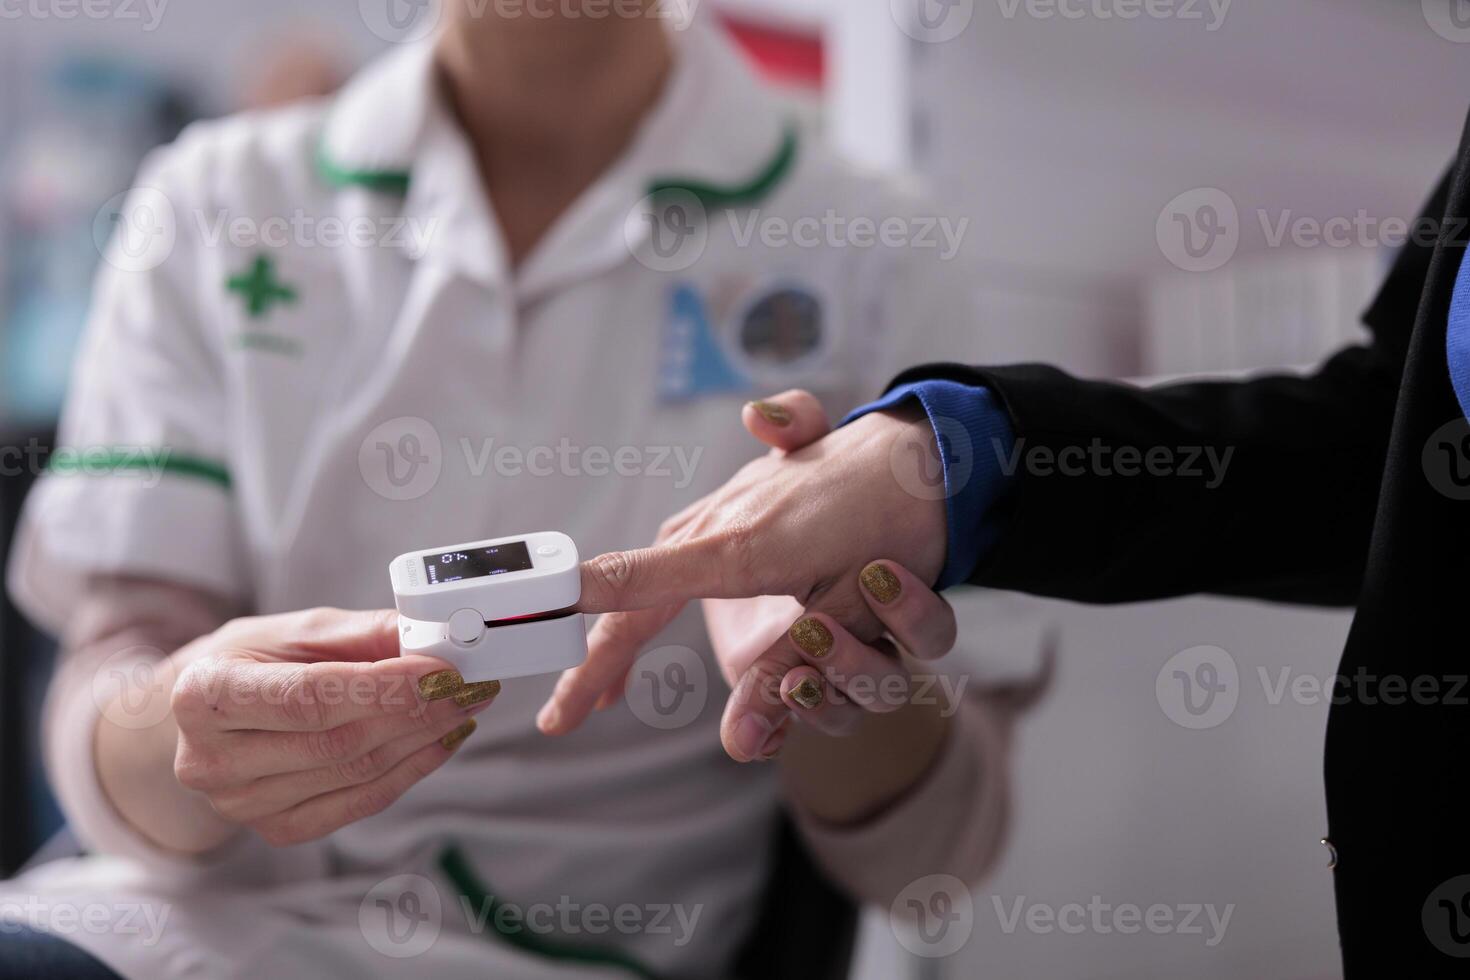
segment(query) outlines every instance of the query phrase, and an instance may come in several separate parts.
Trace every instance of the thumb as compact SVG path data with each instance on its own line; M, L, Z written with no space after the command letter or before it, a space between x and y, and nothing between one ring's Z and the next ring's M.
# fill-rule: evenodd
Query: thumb
M750 433L768 446L788 452L802 448L826 435L831 429L820 400L806 390L792 389L767 399L747 403L742 410L742 421Z
M296 654L317 661L348 662L370 662L399 657L399 618L395 609L353 611L334 609L316 609L294 615L301 617L285 631Z

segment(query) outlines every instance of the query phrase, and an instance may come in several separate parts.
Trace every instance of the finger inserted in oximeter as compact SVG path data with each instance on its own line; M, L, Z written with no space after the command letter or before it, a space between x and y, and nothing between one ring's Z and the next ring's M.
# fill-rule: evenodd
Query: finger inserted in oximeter
M388 567L400 618L400 650L403 655L420 654L440 658L458 669L466 681L497 680L559 671L583 663L587 650L583 616L572 608L580 598L580 575L577 548L567 535L556 532L540 532L407 553L396 557Z

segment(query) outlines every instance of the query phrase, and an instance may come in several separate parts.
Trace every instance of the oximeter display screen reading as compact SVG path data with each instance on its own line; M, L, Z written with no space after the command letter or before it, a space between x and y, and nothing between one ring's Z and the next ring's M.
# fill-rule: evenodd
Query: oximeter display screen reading
M444 584L472 578L483 577L531 569L533 565L526 543L522 541L468 550L424 555L423 562L429 585Z

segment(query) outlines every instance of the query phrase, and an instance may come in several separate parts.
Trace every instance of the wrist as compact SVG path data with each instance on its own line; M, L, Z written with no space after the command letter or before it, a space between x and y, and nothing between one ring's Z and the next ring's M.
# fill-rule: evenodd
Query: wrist
M896 534L893 547L884 555L903 564L927 584L934 585L939 579L947 561L949 524L945 470L934 427L924 409L916 400L910 400L874 413L874 417L883 420L889 433L884 442L887 446L887 481L889 504L885 514Z
M161 851L198 856L217 848L237 834L239 828L217 814L204 796L188 790L178 782L173 772L179 732L169 703L174 682L188 660L187 647L172 655L155 660L139 659L113 675L118 679L118 693L101 704L92 733L91 753L96 781L114 812L135 835Z

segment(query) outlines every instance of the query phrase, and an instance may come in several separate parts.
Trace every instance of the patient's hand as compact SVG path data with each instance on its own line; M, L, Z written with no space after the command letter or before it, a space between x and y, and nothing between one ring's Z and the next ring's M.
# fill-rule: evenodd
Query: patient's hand
M715 654L733 691L726 708L721 731L726 751L739 762L772 758L785 742L790 718L828 735L852 735L868 714L889 714L907 706L910 700L909 666L900 650L922 661L948 654L956 639L956 620L949 604L896 562L876 560L860 572L860 593L889 634L865 644L831 617L818 613L807 615L793 598L781 597L704 601L703 606Z
M583 564L583 609L604 612L590 635L588 661L565 673L537 721L544 732L555 735L575 729L595 706L605 706L621 695L624 679L641 650L691 598L747 599L762 596L796 596L799 600L762 599L741 607L742 616L755 613L759 623L745 623L747 639L728 646L720 658L726 676L737 686L722 730L727 751L741 762L770 753L749 750L759 722L769 729L785 714L781 691L772 703L737 704L738 696L754 694L751 663L765 670L784 657L794 687L813 674L800 672L791 641L778 638L803 606L831 636L834 649L863 649L873 655L861 659L863 669L886 678L894 672L892 652L878 639L889 627L859 583L871 560L886 557L888 574L903 581L906 608L924 607L936 637L949 633L939 649L914 652L938 657L952 644L953 616L927 585L937 579L945 557L946 520L943 500L922 499L909 491L919 475L905 471L932 450L933 428L918 408L874 413L830 434L822 405L807 392L794 391L745 407L742 418L749 431L773 450L742 469L727 485L665 522L653 549L600 556ZM852 725L851 704L808 709L813 721Z
M444 764L473 729L472 716L487 707L500 689L496 681L465 685L458 674L436 659L398 656L397 617L392 611L360 612L320 609L303 612L235 620L178 651L186 666L174 686L172 704L179 732L175 774L182 785L205 794L215 810L228 820L249 827L273 845L282 846L313 840L385 809L412 786Z

